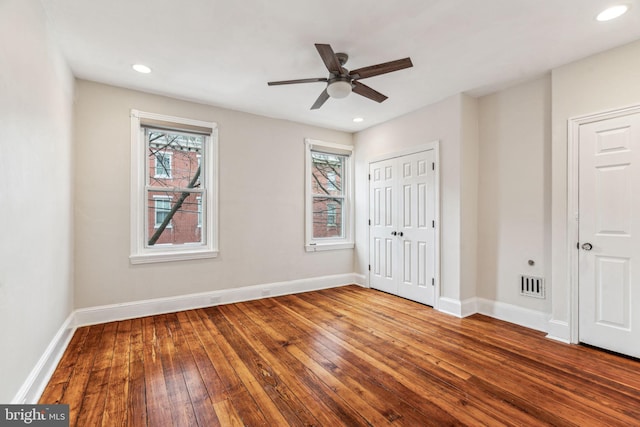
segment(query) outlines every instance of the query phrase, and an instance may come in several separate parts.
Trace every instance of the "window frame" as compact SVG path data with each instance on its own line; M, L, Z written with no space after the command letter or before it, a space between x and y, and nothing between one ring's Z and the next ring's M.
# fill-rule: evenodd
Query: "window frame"
M139 264L198 259L218 257L218 139L216 123L140 111L132 109L130 114L131 122L131 183L130 256L130 264ZM148 225L148 202L146 199L147 187L148 159L144 127L161 127L178 132L197 132L205 135L201 164L204 163L202 182L205 188L202 194L204 200L202 217L204 222L203 233L204 243L188 243L179 245L163 244L148 246L146 240L146 232Z
M354 221L353 198L353 188L354 182L353 178L354 162L353 150L352 146L306 138L304 141L305 145L305 251L310 252L354 248ZM342 213L342 237L313 238L313 201L314 197L312 183L312 175L313 167L312 156L313 152L345 156L343 175L341 179L343 194L339 197L327 196L331 198L341 198L343 202L341 207Z
M202 199L201 195L196 197L197 203L197 207L198 211L197 216L197 223L196 227L201 229L202 228L203 214L203 208Z

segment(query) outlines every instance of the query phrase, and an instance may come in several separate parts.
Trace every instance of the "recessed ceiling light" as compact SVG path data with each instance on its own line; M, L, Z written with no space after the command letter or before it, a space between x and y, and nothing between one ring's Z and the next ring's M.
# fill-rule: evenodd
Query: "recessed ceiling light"
M151 70L148 66L141 64L136 64L131 67L134 69L134 70L140 73L146 74L151 72Z
M622 15L628 11L629 7L626 5L617 5L608 8L603 11L597 15L596 19L599 21L608 21L616 18Z
M362 122L365 120L361 117L357 117L353 119L353 122L358 123Z

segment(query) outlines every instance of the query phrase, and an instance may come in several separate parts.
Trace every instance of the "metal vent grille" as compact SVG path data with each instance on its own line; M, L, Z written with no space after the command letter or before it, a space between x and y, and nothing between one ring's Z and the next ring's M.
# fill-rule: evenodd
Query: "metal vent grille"
M520 277L520 295L527 296L545 299L545 292L544 279L541 277L522 275Z

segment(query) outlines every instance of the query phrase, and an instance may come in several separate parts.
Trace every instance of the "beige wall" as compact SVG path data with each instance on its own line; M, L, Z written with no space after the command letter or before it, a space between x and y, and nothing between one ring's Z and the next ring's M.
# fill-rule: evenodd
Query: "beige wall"
M461 212L462 200L463 180L468 180L460 173L462 164L463 107L470 115L473 111L473 102L464 95L456 95L442 101L401 117L358 133L354 136L356 159L356 237L357 257L355 266L356 272L363 274L367 272L369 252L368 247L368 165L371 159L381 155L396 152L438 140L440 141L441 230L441 296L455 300L461 300L461 275L465 268L474 268L461 263L461 225L464 215L475 215L475 211Z
M550 271L550 162L551 136L550 132L551 110L551 76L547 76L483 97L479 100L480 112L479 116L481 145L480 152L478 236L478 297L545 312L551 312L551 296L541 299L519 296L518 277L523 274L545 277L549 285ZM529 266L527 260L534 260L535 266Z
M0 3L0 135L0 222L3 228L0 248L0 403L10 403L21 386L72 310L72 154L71 147L73 79L47 31L44 12L38 0L5 0Z
M477 297L547 313L551 311L551 298L537 299L519 296L518 275L529 274L550 278L550 160L551 78L547 76L479 99L458 95L355 135L357 184L356 193L358 218L356 222L357 244L356 271L364 274L368 263L368 238L366 216L360 213L368 210L368 185L365 172L371 159L382 154L395 152L435 140L440 140L441 176L441 247L442 297L458 300L463 304ZM532 258L537 264L532 267L526 263Z
M568 276L567 207L567 120L574 117L640 104L640 41L638 41L555 69L552 73L552 159L552 228L553 236L552 245L553 317L552 322L556 330L555 335L568 340L571 302Z
M352 145L352 134L243 113L80 80L76 86L75 125L75 243L76 247L75 282L76 308L134 301L353 272L353 250L344 250L308 253L304 249L304 137ZM143 111L217 122L219 130L220 256L215 259L136 265L129 264L130 132L129 112L133 108Z
M461 150L461 158L459 171L461 183L460 227L461 241L460 248L461 252L460 257L460 300L464 301L476 297L477 293L478 233L478 187L480 142L479 135L479 108L477 99L467 96L461 96L461 134L460 138Z

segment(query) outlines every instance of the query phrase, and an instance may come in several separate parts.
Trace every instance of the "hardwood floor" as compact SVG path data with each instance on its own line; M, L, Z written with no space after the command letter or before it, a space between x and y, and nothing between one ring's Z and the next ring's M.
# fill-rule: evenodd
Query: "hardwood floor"
M78 328L39 403L69 403L72 426L216 426L284 426L288 425L361 426L405 425L409 426L482 425L627 426L640 425L640 362L582 346L565 345L546 339L542 333L479 315L460 319L434 311L428 307L373 290L352 286Z

